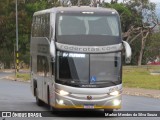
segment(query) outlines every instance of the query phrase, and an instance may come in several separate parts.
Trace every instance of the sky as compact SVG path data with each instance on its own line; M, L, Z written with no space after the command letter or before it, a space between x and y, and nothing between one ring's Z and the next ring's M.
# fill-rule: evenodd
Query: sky
M160 0L150 0L150 2L152 2L156 4L156 11L157 17L158 15L160 19ZM106 2L110 2L112 0L105 0ZM118 0L118 2L123 2L123 0Z
M160 0L150 0L150 2L160 3Z

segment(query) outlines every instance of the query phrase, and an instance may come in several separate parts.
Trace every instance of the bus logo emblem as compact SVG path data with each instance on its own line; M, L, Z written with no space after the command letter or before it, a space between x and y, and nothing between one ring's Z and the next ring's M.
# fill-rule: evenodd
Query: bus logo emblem
M92 96L87 96L87 99L90 100L92 99Z

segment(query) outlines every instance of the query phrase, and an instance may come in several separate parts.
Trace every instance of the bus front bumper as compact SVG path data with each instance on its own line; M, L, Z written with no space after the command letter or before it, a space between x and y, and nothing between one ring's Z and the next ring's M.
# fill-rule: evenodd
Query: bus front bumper
M105 98L99 99L94 99L94 96L93 98L89 100L85 99L79 99L68 96L60 96L57 92L55 96L56 99L54 107L52 104L53 107L57 108L68 109L66 108L73 109L120 109L121 107L121 94L120 94L117 96L110 96Z

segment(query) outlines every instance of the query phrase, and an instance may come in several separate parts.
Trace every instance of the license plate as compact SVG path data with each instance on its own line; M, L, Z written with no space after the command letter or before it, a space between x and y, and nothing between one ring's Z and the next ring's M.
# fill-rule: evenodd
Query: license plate
M94 109L94 105L84 105L84 108L87 109Z

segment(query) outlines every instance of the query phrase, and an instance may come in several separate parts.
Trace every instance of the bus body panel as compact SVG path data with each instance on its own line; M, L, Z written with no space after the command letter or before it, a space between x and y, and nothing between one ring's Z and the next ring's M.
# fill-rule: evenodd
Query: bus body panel
M51 83L52 80L51 75L51 67L49 63L51 58L49 54L49 42L47 38L43 37L32 37L32 43L31 41L32 50L31 57L32 55L32 60L35 60L32 66L32 73L33 75L32 82L31 82L33 87L34 87L34 83L33 81L35 80L37 84L38 92L38 94L39 92L38 97L41 99L45 102L47 103L48 101L47 94L46 94L48 89L49 83ZM32 88L32 92L34 89L35 88Z
M118 11L116 11L112 9L108 9L100 8L100 9L89 7L73 7L69 8L59 7L58 8L54 8L37 12L33 15L32 31L31 42L31 89L34 96L36 95L35 92L35 88L39 89L38 90L38 98L44 102L51 105L52 107L59 108L76 108L87 109L87 106L92 107L96 109L119 109L121 106L121 102L122 86L121 82L120 84L112 85L108 87L91 88L79 87L75 87L58 83L56 83L58 71L57 68L57 64L59 64L59 60L58 62L56 57L53 61L53 59L51 55L50 54L50 44L52 40L56 44L56 41L58 44L56 33L57 30L56 15L60 13L61 15L64 11L64 13L69 14L73 13L75 14L85 12L94 12L97 14L115 14L119 16L117 12ZM61 90L66 91L70 94L67 95L60 95ZM113 91L118 91L118 95L110 95L110 93L115 92ZM120 102L117 106L112 103L116 102L113 100L117 100ZM120 72L120 76L120 80L122 76L121 69L121 63L119 68ZM121 43L120 41L119 44L120 52L122 52L122 48ZM58 49L56 45L56 56L58 54L59 48ZM44 27L48 30L42 30L44 29L37 25L41 25L41 27ZM119 35L120 37L116 40L121 39L121 30ZM117 52L117 50L113 50L109 52ZM94 52L90 53L89 52L86 54L94 54ZM67 52L68 51L62 50L63 52ZM119 20L117 24L120 24ZM33 22L35 21L39 23L37 23ZM43 23L45 23L45 25L43 26ZM102 53L104 52L100 52L98 54ZM100 46L95 46L98 47L102 47ZM39 22L42 20L43 22ZM85 45L88 46L89 48L89 45ZM107 50L106 52L103 53L107 53ZM103 45L106 46L108 45Z

